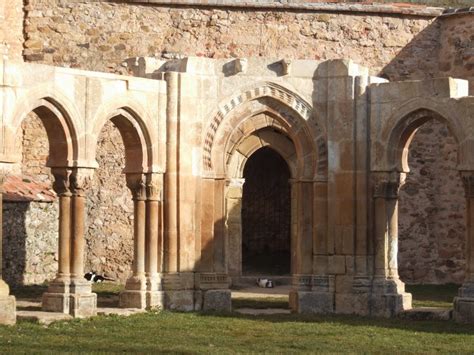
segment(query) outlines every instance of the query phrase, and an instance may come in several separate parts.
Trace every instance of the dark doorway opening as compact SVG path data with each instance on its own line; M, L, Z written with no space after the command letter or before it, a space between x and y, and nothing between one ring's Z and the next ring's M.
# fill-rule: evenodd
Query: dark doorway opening
M277 152L270 148L265 147L256 151L248 160L244 169L245 184L243 188L242 207L242 271L244 275L289 275L291 262L290 244L291 202L290 186L289 182L290 172L286 162Z

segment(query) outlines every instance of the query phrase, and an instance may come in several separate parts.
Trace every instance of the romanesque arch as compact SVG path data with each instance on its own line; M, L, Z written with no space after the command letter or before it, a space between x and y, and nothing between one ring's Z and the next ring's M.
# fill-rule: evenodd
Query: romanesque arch
M127 186L131 190L134 203L134 249L133 274L126 282L125 290L120 296L120 307L145 308L155 306L158 301L154 296L158 288L157 282L158 274L158 254L162 251L158 251L158 226L159 194L161 190L161 177L153 172L153 145L147 124L150 120L146 116L145 111L129 100L124 100L127 106L119 106L124 103L119 99L112 102L107 102L98 110L92 135L95 139L95 145L97 145L97 139L105 123L110 120L119 131L125 148L125 167L123 171L126 175ZM92 152L96 151L95 146Z
M46 130L50 147L49 156L47 166L52 167L58 167L75 166L79 158L78 133L76 110L67 100L57 93L39 92L35 89L17 103L14 109L8 125L5 125L5 138L4 143L5 155L12 161L18 161L21 159L17 152L10 150L15 147L14 141L18 136L23 121L29 113L33 112L37 114Z
M411 299L406 296L403 283L399 280L398 269L398 201L400 188L404 183L406 176L409 172L408 157L409 146L418 128L427 121L433 119L443 122L447 125L458 144L458 168L465 187L467 214L466 218L467 236L466 242L467 246L466 254L467 260L466 283L472 282L474 273L473 260L474 259L472 221L472 184L474 173L468 151L471 139L467 118L458 113L456 103L450 102L446 106L429 99L416 99L394 109L395 113L384 123L378 143L388 142L384 144L376 145L376 148L384 147L378 151L375 149L377 162L376 166L383 167L384 171L372 171L372 177L374 193L375 253L375 276L386 280L394 284L397 291L403 298L401 309L411 308ZM462 287L460 293L461 297L466 287Z
M223 259L219 260L218 270L227 270L235 277L241 274L241 251L239 245L241 241L240 211L243 185L242 174L246 161L254 152L263 147L270 147L279 153L286 161L291 171L291 201L293 214L291 218L292 260L292 275L299 281L303 276L313 274L313 228L324 221L313 220L313 205L320 197L313 195L327 188L327 154L325 130L308 103L292 91L277 84L265 82L243 90L234 97L221 104L219 109L213 117L204 137L203 169L204 173L202 197L207 196L211 190L213 202L203 200L203 208L211 208L214 212L211 220L203 219L201 227L204 240L213 240L214 248L220 248ZM324 186L322 190L317 189L316 185Z

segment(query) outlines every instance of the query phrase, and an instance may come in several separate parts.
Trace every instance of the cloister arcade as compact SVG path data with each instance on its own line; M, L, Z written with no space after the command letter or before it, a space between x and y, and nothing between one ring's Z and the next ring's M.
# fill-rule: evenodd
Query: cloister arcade
M472 207L474 191L474 97L469 97L466 82L449 78L393 83L368 75L368 70L349 61L293 61L289 68L287 61L277 76L262 59L249 60L250 71L232 61L185 57L178 66L145 69L147 78L129 77L20 63L1 61L2 134L0 142L1 176L5 178L20 159L15 149L15 137L24 117L33 110L46 128L50 150L47 164L54 177L54 188L59 200L59 250L58 273L43 296L43 309L84 318L95 314L97 300L89 282L83 279L84 263L85 203L91 179L97 166L95 158L98 137L104 125L110 120L120 132L125 148L125 177L134 201L134 253L133 272L120 296L120 307L229 311L231 307L230 287L234 279L242 276L242 200L244 169L249 158L261 149L271 149L283 159L289 170L290 197L291 309L300 313L348 313L392 316L411 307L411 295L406 293L397 273L398 191L408 171L407 153L411 139L419 126L431 117L448 124L459 145L459 170L466 189L467 266L466 279L454 303L456 320L474 322L474 213ZM0 322L15 322L15 300L6 283L0 280ZM222 73L223 65L237 68L233 73Z

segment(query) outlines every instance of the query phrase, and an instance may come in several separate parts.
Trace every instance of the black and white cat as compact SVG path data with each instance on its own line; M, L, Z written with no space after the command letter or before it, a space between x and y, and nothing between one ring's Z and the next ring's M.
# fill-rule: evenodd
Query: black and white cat
M85 279L92 282L96 283L100 283L104 281L113 281L115 280L101 275L99 275L95 272L93 271L91 272L87 272L84 276Z
M273 281L272 281L268 279L257 278L257 285L262 288L274 288Z

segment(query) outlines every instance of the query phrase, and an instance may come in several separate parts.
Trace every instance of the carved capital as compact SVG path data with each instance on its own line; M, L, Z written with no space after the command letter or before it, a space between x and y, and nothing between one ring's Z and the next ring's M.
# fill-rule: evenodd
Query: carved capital
M143 174L127 174L126 176L127 186L131 191L133 198L133 200L140 201L145 201L146 199L147 193L146 176Z
M72 171L70 168L54 168L50 170L54 176L53 189L58 196L71 196L70 183L70 179Z
M474 171L464 171L459 174L461 174L461 178L464 186L465 192L465 196L468 198L473 198L474 196Z
M399 192L404 183L405 183L406 175L407 174L394 171L395 172L376 172L372 173L372 178L373 194L374 198L398 199L399 195Z
M86 192L90 188L92 184L92 180L94 169L74 168L70 176L70 189L72 194L76 196L85 196Z
M161 194L163 183L163 178L162 174L146 174L146 199L152 201L157 201L161 200Z

